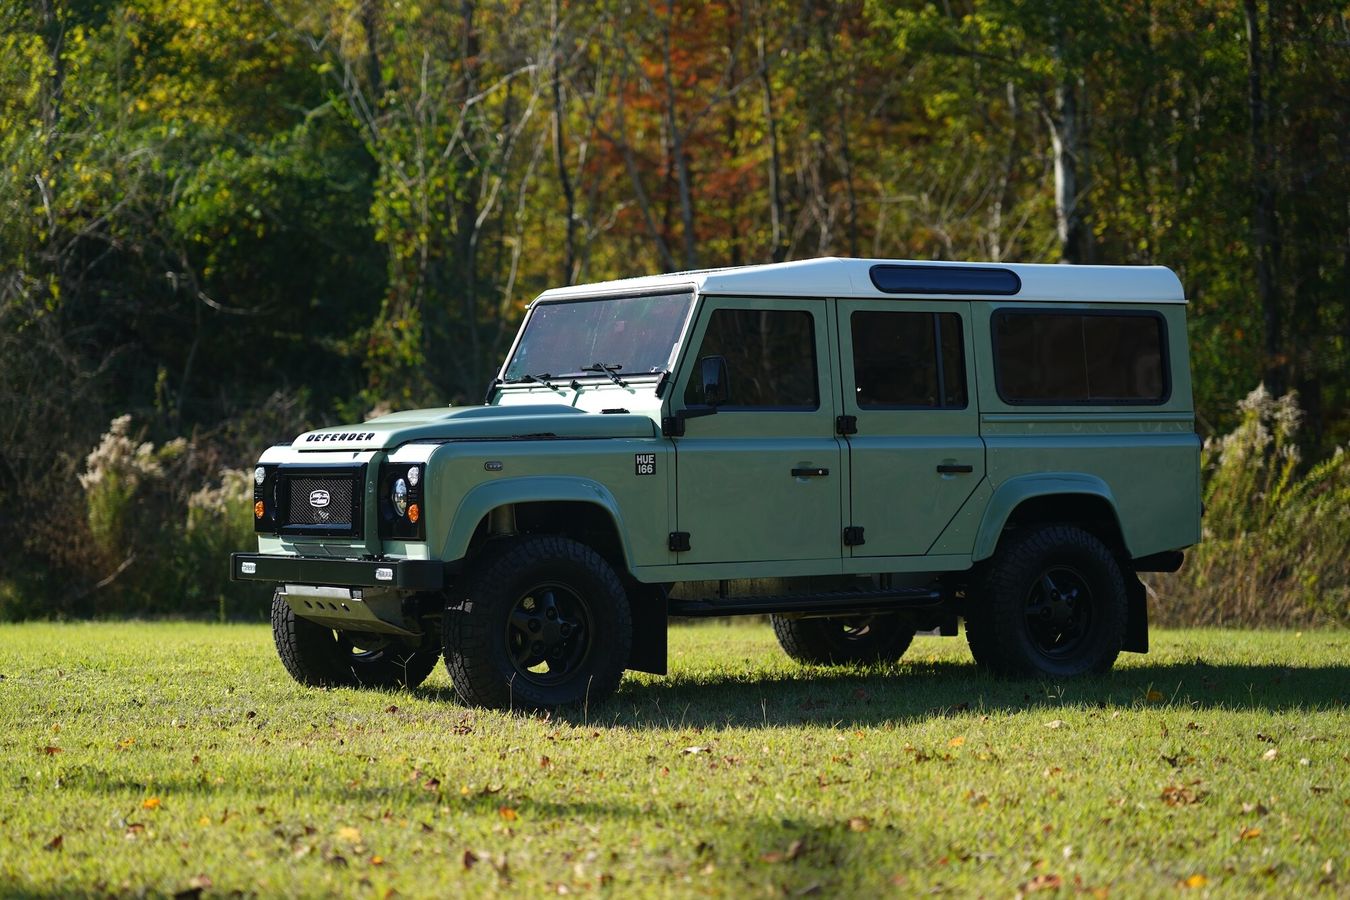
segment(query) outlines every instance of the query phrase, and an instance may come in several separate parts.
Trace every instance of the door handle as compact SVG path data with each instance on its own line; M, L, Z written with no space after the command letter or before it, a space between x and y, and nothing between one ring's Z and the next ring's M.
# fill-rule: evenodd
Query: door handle
M790 471L793 477L821 477L829 475L829 468L794 468Z
M965 464L940 464L936 467L936 471L941 474L948 474L973 473L973 465Z

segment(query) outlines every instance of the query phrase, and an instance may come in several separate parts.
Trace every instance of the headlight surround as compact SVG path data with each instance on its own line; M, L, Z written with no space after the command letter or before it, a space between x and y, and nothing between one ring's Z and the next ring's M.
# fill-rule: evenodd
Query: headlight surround
M421 541L426 539L426 523L427 513L425 501L427 482L424 463L385 462L380 466L377 486L378 508L378 531L380 538L389 540Z

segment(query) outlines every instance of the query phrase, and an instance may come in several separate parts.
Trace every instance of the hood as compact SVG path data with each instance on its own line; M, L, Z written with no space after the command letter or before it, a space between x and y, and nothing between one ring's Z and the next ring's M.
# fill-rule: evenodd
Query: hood
M503 440L556 437L580 438L651 437L656 433L654 421L645 415L592 413L561 404L540 404L512 406L443 407L398 412L370 420L360 425L323 428L301 434L292 444L298 450L359 450L388 449L413 441L499 438Z

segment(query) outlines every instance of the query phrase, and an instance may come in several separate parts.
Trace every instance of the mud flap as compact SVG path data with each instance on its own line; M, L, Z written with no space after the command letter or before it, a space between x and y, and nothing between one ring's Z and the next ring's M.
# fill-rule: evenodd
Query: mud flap
M667 649L668 609L667 590L646 586L647 590L630 590L629 595L633 629L633 642L627 669L661 675L667 674Z
M1127 603L1125 629L1121 650L1129 652L1147 653L1149 648L1148 644L1147 589L1135 573L1124 571Z

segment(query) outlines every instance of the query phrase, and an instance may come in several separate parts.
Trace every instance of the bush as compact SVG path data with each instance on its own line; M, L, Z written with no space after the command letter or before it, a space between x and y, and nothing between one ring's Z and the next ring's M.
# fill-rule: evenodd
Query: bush
M1199 625L1289 625L1350 623L1350 455L1338 448L1332 457L1302 472L1297 440L1303 418L1295 393L1275 399L1261 386L1238 405L1240 424L1230 435L1206 442L1201 463L1206 476L1203 538L1178 574L1151 578L1152 586L1165 600L1154 607L1166 623Z

